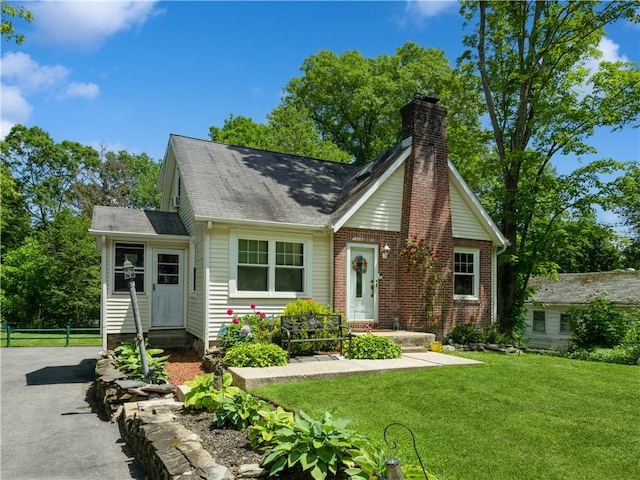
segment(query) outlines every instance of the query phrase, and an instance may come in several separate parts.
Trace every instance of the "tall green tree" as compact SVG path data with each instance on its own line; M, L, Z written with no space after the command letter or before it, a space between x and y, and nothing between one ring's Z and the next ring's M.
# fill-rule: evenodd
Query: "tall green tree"
M73 205L82 214L90 217L95 205L111 206L154 210L160 207L160 191L156 186L160 170L160 164L144 153L137 155L122 151L116 153L103 150L100 155L100 161L89 165L84 169L74 186L75 194Z
M640 163L636 162L632 162L627 165L626 173L615 180L615 187L619 200L617 206L617 210L620 214L627 229L627 240L624 247L623 254L625 261L625 266L634 268L640 270Z
M468 49L461 59L462 68L472 68L478 73L491 126L496 169L500 175L501 183L496 197L499 225L510 244L499 267L498 310L501 332L516 335L523 326L523 304L526 298L529 277L536 269L535 258L523 259L523 254L532 251L529 243L533 227L538 223L539 201L548 185L546 178L551 159L558 154L576 154L594 153L594 148L588 144L589 137L597 127L618 128L637 124L640 111L640 71L635 63L601 62L596 73L586 68L587 60L599 57L598 44L604 35L606 26L623 19L638 22L638 2L594 2L525 1L513 2L465 1L460 9L471 32L463 38ZM569 183L572 206L584 208L587 203L600 200L602 192L581 189L578 183ZM613 166L604 162L583 168L578 175L590 175L591 179Z
M262 124L243 116L230 116L225 122L223 127L210 126L210 138L214 141L246 147L292 154L341 162L348 162L351 158L349 154L340 150L333 142L324 138L304 108L287 102L284 102L267 115L267 123Z
M17 7L8 3L6 0L2 0L0 4L1 20L1 24L0 28L2 36L6 41L14 40L18 46L24 42L24 35L17 33L14 27L12 20L15 18L24 20L30 23L33 19L33 16L31 12L27 10L22 6Z
M348 51L340 55L325 50L305 59L301 68L303 76L291 80L286 89L286 100L307 110L324 138L330 139L342 150L350 154L356 163L366 162L397 143L401 135L400 108L408 102L416 92L437 96L449 110L448 128L449 138L449 154L464 175L468 165L476 165L483 151L483 139L487 138L480 125L479 118L482 112L477 80L465 71L452 68L443 51L431 48L426 49L412 42L407 42L396 50L395 55L384 55L374 58L366 58L357 51Z
M55 215L70 205L74 198L77 178L83 170L95 167L98 163L98 154L94 149L68 140L57 143L52 140L48 133L36 126L29 128L22 125L15 125L0 146L2 162L8 164L32 216L33 224L43 228Z
M31 231L31 226L30 215L23 196L14 179L9 168L5 163L0 163L0 255L4 255L5 252L20 246Z
M56 213L50 222L32 237L27 237L22 245L7 252L0 273L2 301L0 307L3 319L14 325L27 328L31 327L46 328L70 326L88 326L99 317L100 274L99 269L99 255L95 248L95 240L87 234L90 220L85 217L74 215L68 208Z

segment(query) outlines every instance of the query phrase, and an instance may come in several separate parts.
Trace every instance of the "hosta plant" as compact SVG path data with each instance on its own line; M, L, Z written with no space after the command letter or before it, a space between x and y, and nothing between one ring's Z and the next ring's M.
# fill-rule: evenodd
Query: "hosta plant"
M272 444L277 430L284 427L291 428L294 423L294 415L279 406L274 410L269 409L258 411L258 417L253 424L248 427L248 436L251 446L255 448L265 448Z
M137 379L144 379L144 375L142 363L142 359L137 341L133 340L129 340L123 342L114 349L114 359L118 362L120 370ZM169 356L160 356L165 350L149 348L147 340L145 338L145 347L147 364L151 378L149 380L155 383L167 379L168 375L166 368Z
M315 480L322 480L335 475L340 471L349 469L353 478L356 473L357 468L353 459L368 442L366 438L346 428L349 420L334 420L327 411L322 420L315 420L301 410L295 417L294 424L290 427L284 427L277 430L274 435L268 453L263 462L269 469L269 475L273 476L286 469L299 469L301 478L305 478L305 474L309 475Z
M216 380L213 373L197 376L192 380L184 382L190 389L185 395L185 399L184 404L185 408L197 410L205 410L213 412L219 408L226 398L231 398L241 390L238 387L232 386L232 377L230 373L225 373L219 380L219 385L215 385Z
M242 390L239 390L236 394L231 397L223 397L220 404L213 414L212 423L218 428L230 427L239 430L244 430L258 421L260 412L269 410L271 406L267 403Z

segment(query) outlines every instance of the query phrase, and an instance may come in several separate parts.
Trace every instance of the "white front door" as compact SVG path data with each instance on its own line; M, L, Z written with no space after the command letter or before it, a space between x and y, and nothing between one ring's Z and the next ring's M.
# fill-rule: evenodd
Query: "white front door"
M184 321L184 287L183 264L184 250L172 249L153 249L153 278L152 301L152 319L151 324L152 328L165 327L183 327Z
M373 321L377 320L376 310L377 304L377 277L376 273L377 263L377 246L353 245L348 246L348 263L347 284L348 320L366 320Z

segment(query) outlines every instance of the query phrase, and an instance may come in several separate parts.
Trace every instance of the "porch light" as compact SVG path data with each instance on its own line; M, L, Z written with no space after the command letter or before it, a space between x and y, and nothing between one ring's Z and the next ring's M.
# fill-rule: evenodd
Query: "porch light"
M136 275L135 273L135 269L131 261L126 257L125 256L125 260L123 264L123 269L124 279L126 280L135 279Z
M382 257L383 259L387 259L391 250L391 248L385 242L385 245L382 250Z

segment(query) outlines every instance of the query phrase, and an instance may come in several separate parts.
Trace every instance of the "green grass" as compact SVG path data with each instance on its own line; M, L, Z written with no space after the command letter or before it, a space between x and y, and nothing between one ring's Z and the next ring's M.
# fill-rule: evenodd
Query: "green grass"
M15 333L11 332L11 348L16 347L20 347L65 346L67 337L63 334L37 333ZM79 334L73 333L70 337L69 346L102 346L102 339L101 335L91 334ZM6 332L3 331L0 336L0 347L5 348L7 344L6 339Z
M292 383L261 388L252 393L294 410L302 409L318 419L326 410L334 415L353 419L349 427L365 435L376 444L384 445L382 434L385 426L392 422L402 422L413 430L421 457L427 469L441 480L492 479L518 480L569 479L640 479L640 367L585 362L560 358L524 354L516 357L488 353L463 355L483 361L485 365L417 370L337 378L329 380ZM393 428L389 433L398 444L397 456L404 462L418 464L407 430Z

